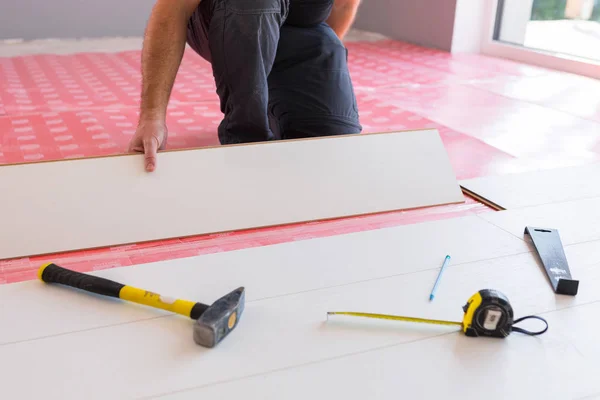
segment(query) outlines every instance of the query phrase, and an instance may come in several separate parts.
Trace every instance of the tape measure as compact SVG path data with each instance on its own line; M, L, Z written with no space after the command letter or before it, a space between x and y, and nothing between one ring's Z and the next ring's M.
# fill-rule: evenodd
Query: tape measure
M505 338L513 331L522 333L533 336L542 334L547 331L548 325L545 319L537 316L527 316L514 320L513 309L507 297L502 293L496 290L488 289L483 289L472 295L463 307L464 315L462 322L429 319L390 315L355 312L328 312L328 315L344 315L360 317L394 320L409 322L425 323L441 325L453 325L460 326L465 335L471 337L490 337ZM514 326L516 324L529 318L541 320L545 324L545 328L541 331L533 332Z

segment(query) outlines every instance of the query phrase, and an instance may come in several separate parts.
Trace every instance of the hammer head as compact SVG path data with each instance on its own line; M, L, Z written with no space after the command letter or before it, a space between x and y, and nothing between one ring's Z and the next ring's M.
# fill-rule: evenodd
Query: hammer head
M245 287L240 287L219 299L206 309L202 315L195 321L193 336L195 342L199 345L210 348L214 347L219 343L236 327L241 316L244 310L245 302Z

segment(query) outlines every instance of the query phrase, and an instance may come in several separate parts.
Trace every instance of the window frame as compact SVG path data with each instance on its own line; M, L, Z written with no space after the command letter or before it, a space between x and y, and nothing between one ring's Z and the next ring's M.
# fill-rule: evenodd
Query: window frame
M550 51L534 49L498 40L504 6L504 0L486 0L484 8L484 22L482 32L480 53L484 55L509 59L515 61L561 71L586 76L600 80L600 61L592 60Z

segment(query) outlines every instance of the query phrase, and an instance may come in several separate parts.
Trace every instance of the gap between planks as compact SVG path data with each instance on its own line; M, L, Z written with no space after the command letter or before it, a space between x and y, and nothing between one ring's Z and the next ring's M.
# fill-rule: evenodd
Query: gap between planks
M481 220L488 223L497 228L514 237L527 243L527 241L523 236L519 236L512 232L492 222L485 219L478 214L474 215ZM524 225L523 230L524 231L525 230L525 226Z
M484 197L469 189L464 186L461 185L461 189L464 194L474 199L491 208L496 211L502 211L506 210L506 209L495 203Z

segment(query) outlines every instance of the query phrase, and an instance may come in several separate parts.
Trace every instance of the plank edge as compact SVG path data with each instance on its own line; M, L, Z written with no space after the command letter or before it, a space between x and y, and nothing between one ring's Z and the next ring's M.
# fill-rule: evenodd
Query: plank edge
M480 195L468 188L462 184L460 184L460 186L464 194L471 197L480 202L490 207L496 211L505 211L506 209L500 205Z

